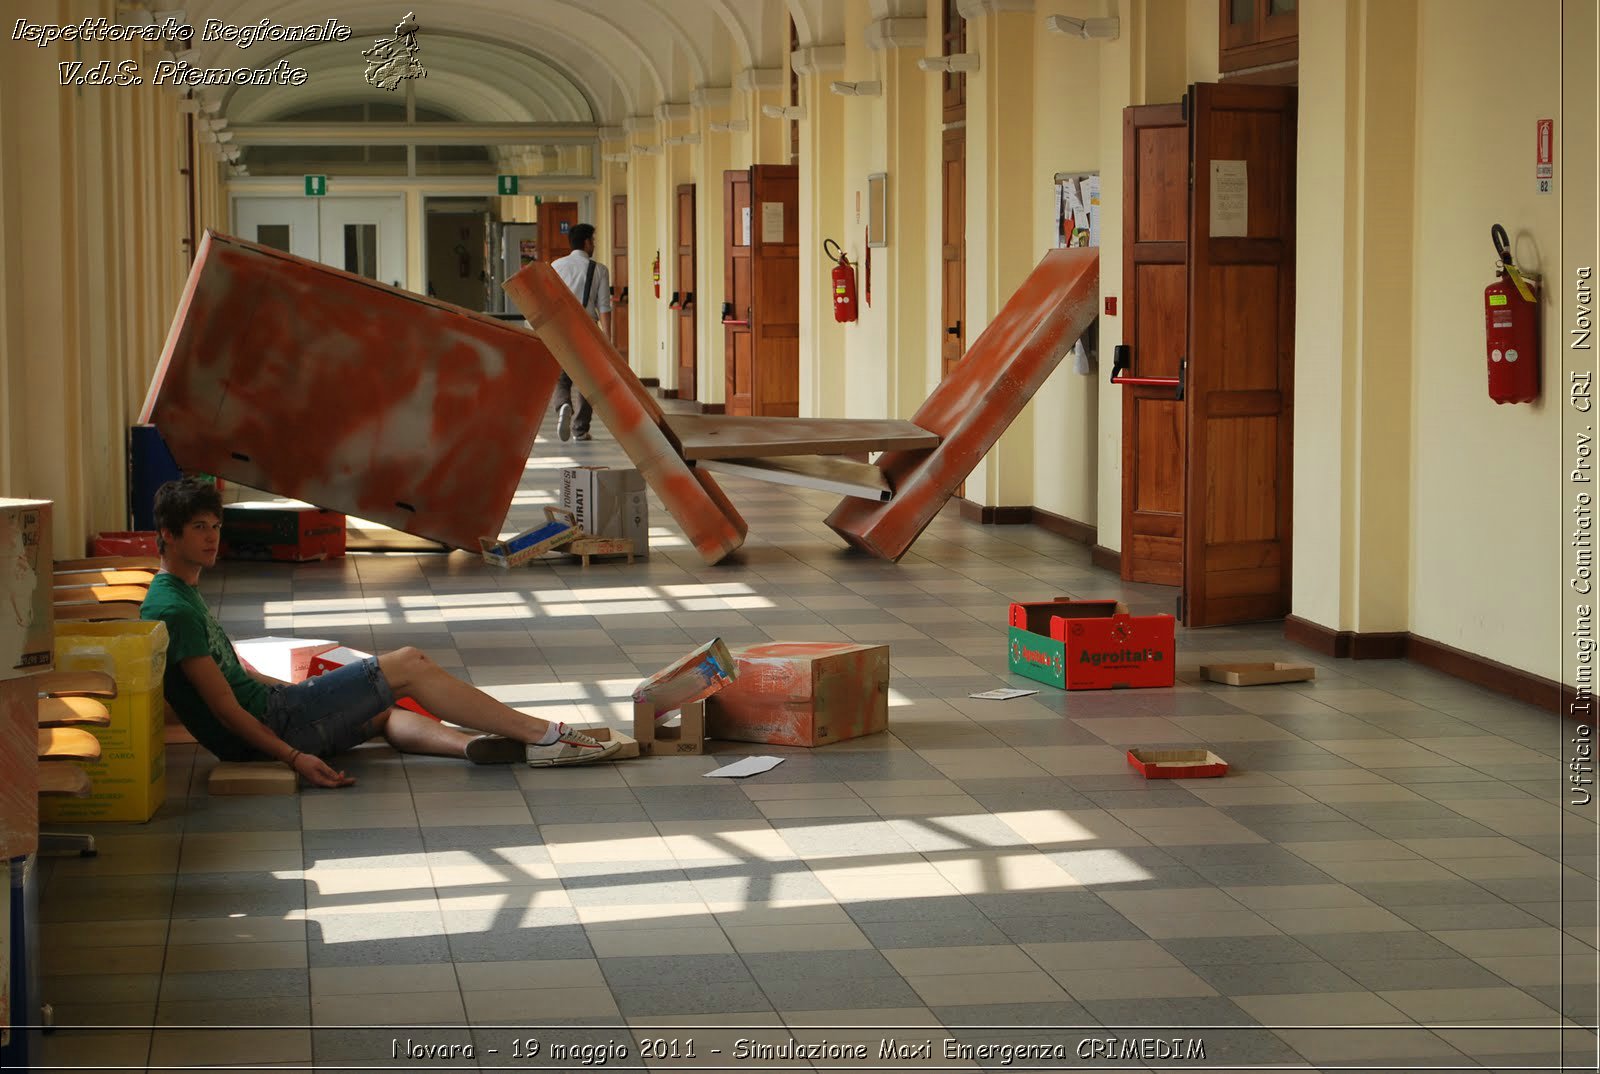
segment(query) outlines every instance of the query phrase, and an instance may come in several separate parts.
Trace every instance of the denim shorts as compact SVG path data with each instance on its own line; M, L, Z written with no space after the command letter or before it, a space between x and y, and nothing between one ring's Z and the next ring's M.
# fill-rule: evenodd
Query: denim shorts
M271 686L262 722L291 747L325 758L360 745L376 733L370 723L396 703L376 657L369 657L296 684Z

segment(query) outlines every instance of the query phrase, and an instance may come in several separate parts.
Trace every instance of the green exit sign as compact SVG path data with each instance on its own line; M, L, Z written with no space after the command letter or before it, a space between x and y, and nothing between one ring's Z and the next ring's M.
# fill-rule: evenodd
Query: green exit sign
M518 194L519 183L517 175L498 175L498 194L504 196L514 196Z
M304 180L304 190L306 196L325 196L327 187L327 175L305 175Z

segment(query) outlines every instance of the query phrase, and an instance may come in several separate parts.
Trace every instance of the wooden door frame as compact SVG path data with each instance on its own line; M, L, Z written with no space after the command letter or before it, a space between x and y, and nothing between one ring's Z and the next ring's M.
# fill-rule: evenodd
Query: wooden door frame
M697 225L696 212L695 183L683 183L676 186L674 205L676 244L674 254L674 281L679 290L681 299L678 311L675 398L693 400L697 395L698 354L695 332L695 294L697 267L695 232ZM684 363L683 328L681 321L689 320L688 363ZM688 197L689 235L683 235L683 198ZM687 256L689 264L687 280L683 279L683 260Z

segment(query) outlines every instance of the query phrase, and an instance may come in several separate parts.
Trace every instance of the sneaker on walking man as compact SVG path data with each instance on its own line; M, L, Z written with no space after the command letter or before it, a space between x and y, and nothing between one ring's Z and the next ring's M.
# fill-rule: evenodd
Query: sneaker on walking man
M592 224L578 223L571 228L568 235L572 252L550 264L598 324L607 338L612 339L612 303L609 271L594 258L596 230ZM578 394L575 410L573 383L564 370L560 376L555 396L558 407L557 433L560 440L565 441L574 436L581 441L591 440L592 407L589 400Z

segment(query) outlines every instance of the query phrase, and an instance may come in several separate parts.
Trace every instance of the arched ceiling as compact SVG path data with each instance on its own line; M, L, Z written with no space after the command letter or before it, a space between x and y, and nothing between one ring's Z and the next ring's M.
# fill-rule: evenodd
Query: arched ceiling
M377 39L391 37L394 26L409 10L418 22L419 58L429 74L409 82L419 104L469 121L584 122L605 126L621 124L626 116L651 115L659 103L685 101L700 86L726 86L746 67L779 67L787 50L789 18L794 17L802 44L838 43L844 5L838 0L276 0L188 0L185 21L199 29L208 18L232 25L258 24L262 19L294 27L336 18L354 31L349 42L312 43L261 41L242 51L232 42L194 42L196 65L269 67L281 59L309 71L306 85L270 90L244 86L229 93L222 113L235 122L261 122L310 107L398 97L365 84L362 52Z

